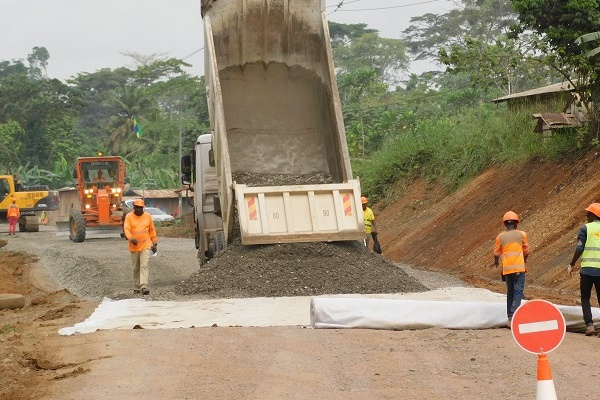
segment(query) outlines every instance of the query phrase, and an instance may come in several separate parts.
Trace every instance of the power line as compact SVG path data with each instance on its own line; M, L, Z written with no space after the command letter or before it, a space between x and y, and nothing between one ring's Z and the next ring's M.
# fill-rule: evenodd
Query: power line
M182 61L185 60L190 57L196 54L204 49L204 47L201 48L193 52L182 58L181 59Z
M332 12L332 13L337 11L340 12L348 12L365 11L369 11L382 10L391 9L402 8L411 6L424 4L436 2L441 1L447 1L445 0L429 0L425 1L407 4L395 6L381 7L377 8L355 9L349 9L351 10L343 9L337 9L333 11ZM360 1L358 0L354 0L353 2ZM349 4L350 2L346 3Z

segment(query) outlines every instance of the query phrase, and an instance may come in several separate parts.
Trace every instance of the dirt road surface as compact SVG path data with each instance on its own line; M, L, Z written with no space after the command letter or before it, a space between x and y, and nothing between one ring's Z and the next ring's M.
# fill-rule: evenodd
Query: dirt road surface
M8 238L6 224L1 224L0 259L0 292L26 294L29 304L23 310L0 310L0 360L3 372L0 382L0 399L325 399L513 399L536 398L536 356L525 352L516 345L509 329L475 330L468 331L433 329L413 331L356 330L316 330L308 327L230 328L221 327L171 330L132 330L106 331L74 336L58 336L57 330L81 321L90 315L102 297L131 298L129 259L125 240L94 240L74 244L47 231ZM600 344L599 338L568 332L561 346L549 355L559 399L588 398L600 376L596 358ZM151 260L150 299L179 300L172 288L198 269L192 239L160 238L159 255ZM408 274L430 288L459 284L456 278L416 269L406 269Z

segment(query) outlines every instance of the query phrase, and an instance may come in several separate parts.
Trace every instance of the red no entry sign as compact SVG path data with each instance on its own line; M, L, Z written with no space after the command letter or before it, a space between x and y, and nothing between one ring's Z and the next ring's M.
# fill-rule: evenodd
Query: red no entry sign
M512 319L511 328L514 339L524 350L535 354L548 353L558 347L564 338L566 329L564 317L557 307L551 303L544 300L531 300L519 307L514 314Z

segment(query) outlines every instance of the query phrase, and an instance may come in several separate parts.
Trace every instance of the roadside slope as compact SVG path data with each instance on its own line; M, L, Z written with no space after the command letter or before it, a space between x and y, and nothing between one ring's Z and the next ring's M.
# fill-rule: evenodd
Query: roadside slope
M418 181L409 185L395 203L376 213L384 255L394 261L454 274L474 285L504 292L499 270L491 267L493 260L492 250L495 236L503 230L502 215L509 210L517 212L522 218L521 228L528 233L532 251L528 264L528 280L525 293L528 298L539 297L565 304L574 304L578 297L579 277L566 278L565 267L572 257L578 227L585 222L585 208L589 203L600 201L600 153L591 152L579 160L557 163L533 159L523 164L504 167L492 167L456 192L446 195L439 185Z

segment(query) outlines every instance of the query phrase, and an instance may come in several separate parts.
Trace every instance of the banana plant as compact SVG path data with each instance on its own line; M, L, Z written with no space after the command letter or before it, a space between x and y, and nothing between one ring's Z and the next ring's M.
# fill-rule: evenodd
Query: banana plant
M580 44L592 41L599 40L600 38L600 31L596 31L598 32L592 32L578 37L575 41L578 44ZM600 53L600 47L597 47L585 53L585 57L589 58L593 57L599 53Z

